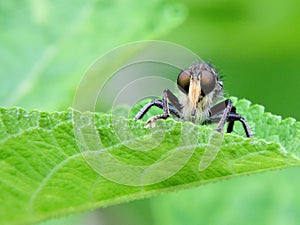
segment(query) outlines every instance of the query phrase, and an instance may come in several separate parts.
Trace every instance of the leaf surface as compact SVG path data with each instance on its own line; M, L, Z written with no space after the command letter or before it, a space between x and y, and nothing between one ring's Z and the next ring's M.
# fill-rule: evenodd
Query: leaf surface
M52 217L138 199L155 195L173 190L193 187L242 175L296 166L300 166L299 153L299 122L289 118L283 120L279 117L265 112L263 107L258 105L251 105L249 101L233 99L238 109L247 119L255 129L255 139L250 139L234 134L225 134L218 153L215 158L205 170L199 172L199 163L209 145L209 140L213 128L206 126L197 126L190 123L181 123L170 119L158 123L164 130L164 135L156 144L155 140L161 136L162 129L144 129L144 122L136 122L108 114L92 113L82 113L72 110L51 113L38 111L27 111L20 108L2 108L0 114L0 159L1 166L0 185L1 191L0 224L26 224L46 219ZM91 124L102 143L101 147L97 148L97 140L86 138L89 142L90 149L83 149L77 136L74 121L75 116L81 118L80 131L89 131ZM142 177L146 183L146 178L151 178L150 172L176 171L167 175L166 179L143 185L124 185L122 181L134 182L141 173L135 173L137 168L149 168L153 170L143 170ZM116 130L115 124L119 124L126 123L131 132ZM132 146L141 140L145 149L134 150ZM155 170L161 167L150 167L160 162L165 163L166 170ZM130 166L128 171L119 170L121 165ZM110 158L96 158L108 152ZM96 162L111 166L102 168L97 166ZM183 157L187 159L178 169L177 167ZM183 133L185 127L189 128L190 133ZM123 180L115 181L121 173ZM120 164L112 164L112 159L117 160ZM237 127L237 133L242 132ZM174 161L167 161L173 157ZM92 134L87 132L86 137ZM124 137L119 134L129 135ZM195 137L197 141L195 146ZM153 144L154 148L150 149Z

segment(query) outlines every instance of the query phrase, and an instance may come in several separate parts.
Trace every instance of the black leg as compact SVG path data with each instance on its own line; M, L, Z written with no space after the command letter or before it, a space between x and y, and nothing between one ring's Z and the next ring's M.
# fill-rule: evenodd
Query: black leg
M227 99L229 100L225 100L226 108L224 110L217 127L216 130L221 133L222 133L223 127L224 129L225 124L227 121L232 108L232 104L231 100Z
M165 90L167 94L167 96L170 101L172 105L173 106L174 106L177 111L178 112L182 112L182 110L183 106L180 103L178 99L169 89L165 89ZM171 107L170 110L171 114L172 113L171 111Z
M228 122L227 132L230 133L233 131L234 126L234 122L237 121L241 122L245 131L247 137L252 138L253 138L253 134L246 120L240 115L236 113L236 109L232 104L231 100L225 100L225 101L218 104L212 108L211 113L211 118L205 123L219 123L217 127L217 132L222 132L223 129L226 122ZM223 109L224 110L222 114L218 114Z
M234 121L238 121L242 123L244 129L247 137L252 138L253 138L253 134L250 127L245 119L240 115L235 113L230 113L228 119L229 123L235 124L234 123ZM231 132L233 130L233 126L232 124L232 128ZM228 132L228 129L227 130Z
M227 128L227 133L231 133L233 130L234 125L234 121L229 121Z
M227 129L227 133L231 133L233 131L234 123L236 121L229 121L228 124ZM232 113L236 114L236 109L233 105L232 107L231 112ZM230 118L230 115L229 116Z
M148 112L151 107L155 106L159 108L163 109L163 104L161 100L156 100L156 99L152 101L143 106L135 116L134 119L134 121L136 121L143 118L144 115Z
M162 104L163 114L157 115L152 117L148 119L145 126L148 127L150 125L155 126L154 121L160 119L166 119L170 116L169 105L167 101L167 91L165 90L163 91Z
M148 111L152 106L155 106L160 108L163 109L163 114L151 117L147 122L146 126L150 125L152 123L156 120L161 119L165 119L167 118L172 114L179 118L180 118L180 115L177 109L179 106L180 105L176 96L171 93L168 89L165 89L163 92L163 96L162 100L154 100L151 102L147 104L138 112L134 118L135 122L136 121L142 118ZM168 99L172 99L171 102L175 104L175 108L174 106L168 103Z

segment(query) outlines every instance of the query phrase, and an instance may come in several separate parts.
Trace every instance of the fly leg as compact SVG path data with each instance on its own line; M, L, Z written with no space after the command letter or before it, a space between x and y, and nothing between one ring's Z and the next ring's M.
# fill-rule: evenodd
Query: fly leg
M231 100L228 99L220 103L211 108L211 118L205 123L218 123L217 130L218 132L222 132L226 122L228 122L227 132L230 133L232 132L234 127L235 121L238 121L242 123L246 136L250 138L253 138L253 134L248 123L247 122L241 115L236 113L236 109L232 104ZM222 115L219 113L223 111Z
M148 119L145 126L147 127L151 125L154 126L154 121L160 119L166 119L172 114L179 118L180 118L181 106L177 98L170 90L166 89L163 91L163 95L162 100L154 100L151 102L147 104L138 112L134 118L135 122L136 121L142 118L148 111L152 106L155 106L160 108L163 109L163 114L157 115L152 117ZM168 103L168 99L172 104L172 105Z
M246 120L240 115L236 113L230 113L228 117L228 119L229 123L227 128L227 132L230 133L233 131L234 122L237 121L241 122L242 124L247 137L252 138L254 137L250 127Z

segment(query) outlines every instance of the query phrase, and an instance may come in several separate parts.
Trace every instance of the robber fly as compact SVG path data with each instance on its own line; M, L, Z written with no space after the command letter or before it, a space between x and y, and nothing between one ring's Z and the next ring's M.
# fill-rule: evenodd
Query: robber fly
M145 105L136 115L133 119L136 121L142 118L153 105L162 109L163 109L163 114L151 117L146 123L146 127L154 124L156 120L163 119L167 119L172 114L180 120L183 121L189 121L200 124L205 124L218 123L216 130L221 133L227 121L228 123L227 132L232 133L235 121L241 122L245 131L247 137L252 138L253 136L252 132L246 120L240 115L236 113L236 109L232 104L230 99L217 103L219 101L223 98L223 83L215 68L207 63L203 62L199 62L192 65L179 73L177 80L177 85L180 91L180 95L179 100L169 89L165 89L163 92L162 100L154 100Z

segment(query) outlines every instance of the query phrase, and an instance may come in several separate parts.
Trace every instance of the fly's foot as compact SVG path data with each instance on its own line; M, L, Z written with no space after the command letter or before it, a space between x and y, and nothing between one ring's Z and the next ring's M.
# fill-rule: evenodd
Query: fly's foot
M143 127L148 128L150 128L148 127L154 128L156 125L153 119L151 117L148 121L147 119L146 125Z
M151 128L154 128L156 124L155 123L156 120L162 119L166 119L170 116L167 114L164 114L160 115L154 116L148 119L146 123L145 128L149 128L151 125Z

